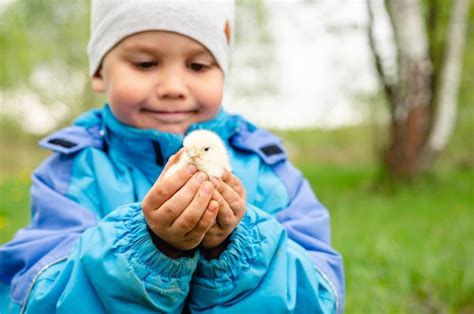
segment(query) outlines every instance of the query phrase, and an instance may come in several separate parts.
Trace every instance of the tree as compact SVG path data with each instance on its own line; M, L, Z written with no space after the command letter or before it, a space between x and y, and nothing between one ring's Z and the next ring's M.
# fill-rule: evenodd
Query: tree
M386 0L385 5L393 32L397 56L395 78L389 74L378 51L374 35L374 17L373 0L367 0L369 19L368 33L377 71L390 107L390 139L384 155L384 162L391 176L404 179L415 176L428 167L447 143L456 121L456 110L459 84L470 4L470 0L453 0L449 22L449 28L440 50L436 38L438 29L437 20L442 5L440 1L430 1L425 3L428 14L428 26L431 32L427 31L421 3L415 0Z

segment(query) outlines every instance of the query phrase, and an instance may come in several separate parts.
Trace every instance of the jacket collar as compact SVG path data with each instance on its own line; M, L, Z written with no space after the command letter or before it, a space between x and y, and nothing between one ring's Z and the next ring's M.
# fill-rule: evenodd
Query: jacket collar
M126 125L117 120L112 113L107 103L101 110L94 110L82 116L75 121L75 124L88 128L94 125L100 124L100 133L104 141L104 147L108 152L112 159L117 159L133 167L137 167L147 174L156 178L157 174L161 173L162 168L171 155L175 154L181 147L184 136L194 130L203 129L211 130L219 135L228 146L232 135L237 133L240 127L240 117L235 115L229 115L222 108L213 119L191 125L184 135L164 132L154 129L140 129Z

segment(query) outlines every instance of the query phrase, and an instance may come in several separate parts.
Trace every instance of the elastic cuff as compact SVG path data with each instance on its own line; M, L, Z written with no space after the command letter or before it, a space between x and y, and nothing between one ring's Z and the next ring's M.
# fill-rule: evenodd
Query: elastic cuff
M129 264L134 270L139 278L143 280L156 280L158 279L166 281L176 280L181 281L186 277L190 279L197 266L199 258L199 252L195 252L194 257L185 257L174 259L168 257L157 249L151 239L144 216L142 212L140 203L135 203L126 206L126 211L121 213L123 216L122 220L123 224L117 227L117 240L114 245L117 251L125 255ZM183 282L189 282L187 279Z
M259 231L255 226L257 222L255 212L251 211L247 211L241 222L229 237L229 243L227 247L217 259L206 260L203 256L200 257L198 267L193 278L193 283L199 285L204 286L209 288L222 287L223 283L229 282L233 282L245 275L251 265L260 254L261 250L261 244L263 237Z
M175 248L168 244L164 241L152 231L148 224L147 225L147 230L153 243L157 249L163 253L163 249L160 249L160 245L162 248L164 244L165 245L171 249L175 251L180 252L180 257L178 258L186 257L190 257L190 258L194 257L194 256L196 249L189 250L185 251L179 250Z

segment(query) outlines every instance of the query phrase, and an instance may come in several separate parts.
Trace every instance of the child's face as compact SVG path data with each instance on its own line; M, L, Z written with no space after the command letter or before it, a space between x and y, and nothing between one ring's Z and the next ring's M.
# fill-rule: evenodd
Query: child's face
M223 74L212 55L203 45L188 37L175 33L160 31L150 31L132 35L126 38L108 52L103 60L101 68L93 78L92 85L95 91L107 93L111 109L117 119L128 125L140 128L155 129L166 132L179 133L184 133L192 123L208 120L214 117L219 111L223 95Z

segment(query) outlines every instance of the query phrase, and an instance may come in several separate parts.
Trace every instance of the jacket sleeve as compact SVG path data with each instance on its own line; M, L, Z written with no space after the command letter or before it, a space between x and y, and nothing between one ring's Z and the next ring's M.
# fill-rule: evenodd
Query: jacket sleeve
M44 312L65 312L73 310L78 313L131 311L132 312L157 312L176 313L181 311L189 289L189 284L199 258L199 253L192 258L170 259L157 250L149 236L139 203L127 204L113 211L99 222L91 211L66 196L68 178L73 157L58 153L39 168L33 175L32 198L32 220L29 226L19 231L11 242L0 248L0 277L3 287L10 285L9 296L6 295L8 289L1 289L0 304L9 309L14 309L33 313Z
M336 313L342 313L344 310L345 292L345 282L342 256L332 248L331 243L330 218L328 210L322 205L316 197L307 179L288 161L275 165L275 172L281 177L285 179L284 182L290 194L291 200L289 206L280 211L276 216L277 220L280 222L287 232L288 238L295 242L298 247L304 249L304 253L311 258L314 267L319 276L326 285L326 289L329 293L334 298Z
M239 313L252 312L257 308L266 313L343 313L344 282L341 256L330 245L329 213L316 199L307 181L287 160L275 165L272 170L285 181L290 197L289 203L274 216L266 214L274 209L260 208L249 205L245 217L230 237L230 244L218 259L207 261L201 257L191 288L191 309L197 312L216 313ZM268 198L272 197L272 192L268 191Z

